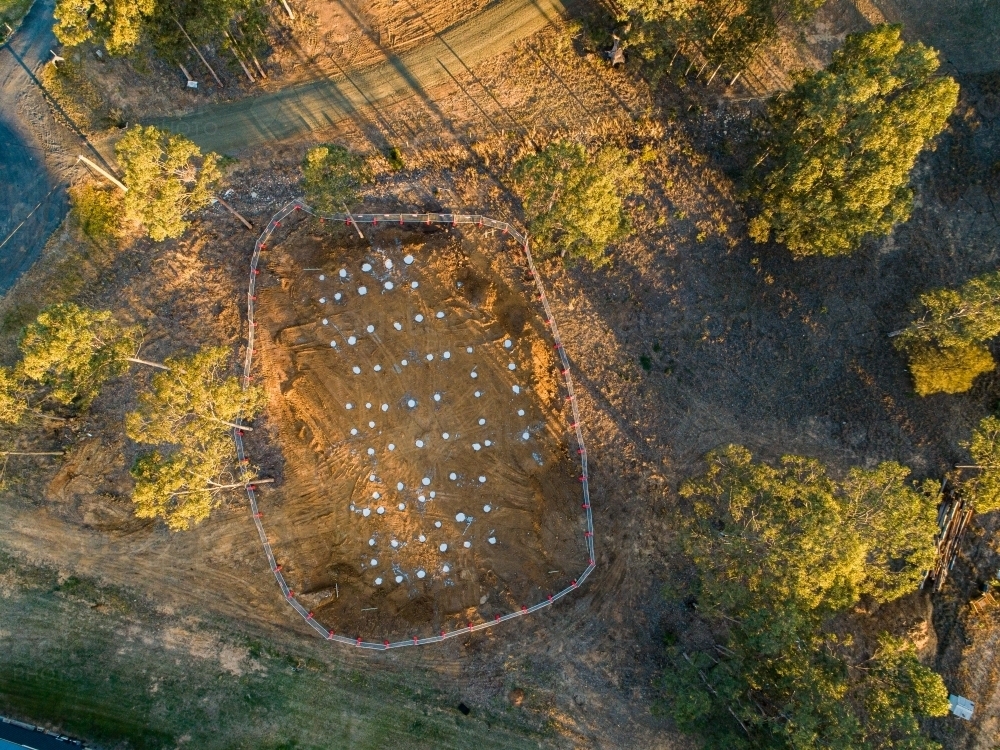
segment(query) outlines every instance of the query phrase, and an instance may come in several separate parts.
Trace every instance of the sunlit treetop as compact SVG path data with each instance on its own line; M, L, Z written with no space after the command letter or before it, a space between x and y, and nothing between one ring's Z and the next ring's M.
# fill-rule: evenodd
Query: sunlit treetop
M128 189L124 199L124 209L127 218L144 226L150 238L157 241L180 236L189 227L185 217L188 213L209 204L212 199L212 191L220 176L217 166L218 157L212 153L202 156L200 149L192 142L182 136L170 134L150 126L136 125L128 130L115 147L117 157L124 173L124 183Z
M750 225L751 236L760 243L772 238L786 245L796 257L847 254L857 249L865 235L884 235L909 217L912 201L909 175L919 154L943 128L958 99L958 85L953 79L936 75L939 64L937 52L919 43L908 44L902 40L899 26L880 25L865 33L849 35L826 70L801 75L791 90L777 96L770 102L767 134L760 159L763 174L756 180L756 196L761 209Z

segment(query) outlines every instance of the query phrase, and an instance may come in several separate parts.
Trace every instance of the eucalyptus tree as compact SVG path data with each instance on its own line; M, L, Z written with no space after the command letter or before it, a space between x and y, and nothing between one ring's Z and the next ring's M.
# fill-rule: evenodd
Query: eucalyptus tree
M591 154L581 144L566 140L557 140L539 152L524 157L515 165L512 175L515 189L522 200L529 229L537 252L585 259L597 268L610 262L605 252L609 244L629 236L631 226L623 202L624 197L641 189L642 182L637 164L629 159L626 151L608 145Z
M938 76L938 52L920 43L904 43L899 26L880 25L867 32L849 35L826 70L800 75L791 90L775 96L769 105L766 131L757 165L763 173L752 175L759 210L750 223L750 236L759 243L772 238L786 245L795 257L844 255L856 251L865 235L887 235L895 225L909 218L913 194L908 178L918 156L943 129L957 102L959 86L952 78Z

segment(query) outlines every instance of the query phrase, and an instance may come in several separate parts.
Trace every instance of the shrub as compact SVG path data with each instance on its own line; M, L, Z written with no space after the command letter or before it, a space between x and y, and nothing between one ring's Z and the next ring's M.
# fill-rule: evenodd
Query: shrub
M330 144L313 147L305 155L302 166L303 176L303 188L307 202L315 208L324 213L339 212L358 202L358 191L369 176L365 160L360 156L352 153L342 146Z
M123 210L123 195L120 190L104 188L93 184L85 184L71 189L70 194L73 214L84 232L93 239L99 241L111 240L119 237L122 231L121 214Z

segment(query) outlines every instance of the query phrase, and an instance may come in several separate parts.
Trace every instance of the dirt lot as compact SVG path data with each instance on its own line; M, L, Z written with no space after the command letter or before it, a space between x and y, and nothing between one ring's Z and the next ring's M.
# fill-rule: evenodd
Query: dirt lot
M499 178L517 155L555 134L657 149L647 170L648 191L628 202L637 233L615 249L612 266L597 272L550 261L541 267L580 386L580 401L591 460L598 568L579 594L542 614L501 630L413 652L359 658L352 650L310 652L321 663L395 674L424 672L485 716L513 715L549 728L544 745L683 747L685 742L654 712L662 637L676 614L660 593L671 558L671 514L677 482L699 469L703 452L725 442L741 442L765 459L792 451L823 458L836 472L890 458L906 462L917 477L938 476L966 458L961 442L1000 398L1000 379L990 374L965 396L914 397L903 362L885 337L907 320L909 302L930 287L955 284L997 266L998 121L996 72L962 74L963 101L936 150L922 158L916 174L917 201L912 219L889 239L870 243L852 259L792 262L785 249L749 243L733 177L753 109L752 92L669 85L653 95L621 70L610 70L558 30L549 30L463 75L438 98L363 113L320 134L374 153L394 133L405 133L403 172L382 171L365 202L374 208L467 209L515 218L518 209ZM313 639L278 596L245 510L236 498L191 534L176 535L130 518L126 468L134 449L121 439L120 420L135 387L131 377L116 385L72 431L34 434L30 444L68 446L67 460L44 471L12 462L0 545L23 557L143 592L156 600L151 626L166 627L165 610L202 614L284 647ZM148 324L147 347L152 358L216 341L237 347L242 340L240 295L252 239L220 212L207 212L184 240L155 248L140 242L122 254L64 255L88 247L68 228L33 275L1 303L4 362L18 328L43 299L78 298ZM932 729L950 747L988 747L998 708L993 620L971 614L967 602L998 567L991 543L996 519L984 518L946 592L935 599L936 662L949 688L977 701L977 722L942 719ZM258 224L294 194L303 147L295 144L244 152L229 174L233 204ZM265 467L280 467L282 458L267 435L280 429L275 416L251 437L251 449ZM842 30L832 25L806 36L826 40L814 53L819 60ZM857 7L842 5L821 18L865 23ZM515 709L506 700L513 687L525 690L524 705ZM905 633L914 622L908 615L891 627ZM62 283L41 283L47 268Z
M268 245L258 298L259 366L271 394L269 409L283 456L283 485L261 503L274 550L298 599L328 628L379 642L429 635L510 612L569 586L588 564L577 465L570 460L565 403L556 380L556 363L541 320L528 303L529 286L511 289L510 241L501 237L370 229L366 242L309 217Z

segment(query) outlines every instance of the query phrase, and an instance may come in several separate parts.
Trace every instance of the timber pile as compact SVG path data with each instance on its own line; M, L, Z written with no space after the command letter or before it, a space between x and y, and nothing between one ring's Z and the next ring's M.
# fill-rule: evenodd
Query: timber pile
M959 496L953 494L940 507L938 516L939 532L936 538L936 556L934 565L926 574L921 589L931 586L934 593L940 591L944 584L958 554L962 537L973 514L972 506Z

